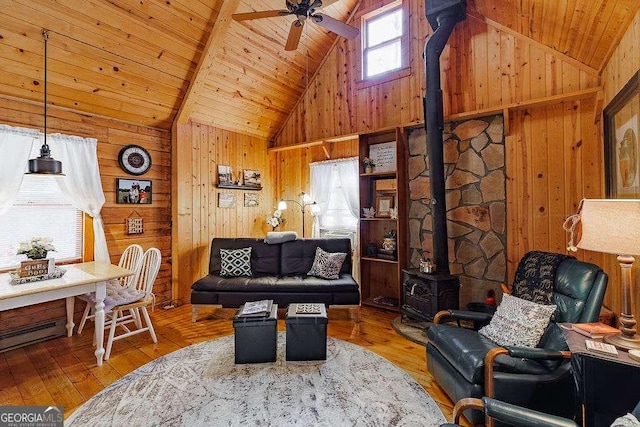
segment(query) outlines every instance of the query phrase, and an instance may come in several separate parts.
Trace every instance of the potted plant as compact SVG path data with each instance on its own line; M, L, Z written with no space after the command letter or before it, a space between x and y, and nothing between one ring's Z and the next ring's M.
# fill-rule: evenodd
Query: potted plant
M397 246L397 234L395 230L390 230L384 234L384 240L383 238L382 248L386 250L395 250Z
M282 215L282 211L276 209L266 220L267 224L271 226L273 230L281 224L285 222L285 220L283 216Z
M46 258L49 251L55 251L55 248L52 243L52 239L48 237L33 237L30 239L25 241L21 241L17 250L17 254L22 254L26 255L30 259L42 259Z
M365 173L372 173L375 166L375 162L369 157L365 157L364 156L363 163L365 167Z

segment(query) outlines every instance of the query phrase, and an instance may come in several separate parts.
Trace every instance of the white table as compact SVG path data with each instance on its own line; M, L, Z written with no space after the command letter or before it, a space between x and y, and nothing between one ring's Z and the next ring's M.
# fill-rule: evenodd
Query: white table
M113 279L133 275L134 272L106 262L95 261L83 263L59 266L67 271L61 278L21 284L11 284L11 276L7 273L0 274L0 311L12 309L60 299L66 297L67 330L68 336L72 336L74 324L73 320L75 296L92 292L96 292L95 319L95 336L97 365L102 366L104 351L104 324L105 320L104 303L106 292L106 281Z

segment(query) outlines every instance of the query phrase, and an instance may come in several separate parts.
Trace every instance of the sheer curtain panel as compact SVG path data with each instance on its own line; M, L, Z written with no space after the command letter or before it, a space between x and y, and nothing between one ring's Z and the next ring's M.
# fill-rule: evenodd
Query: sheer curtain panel
M54 157L62 162L63 172L66 176L58 179L58 183L61 189L69 198L74 206L93 217L94 241L94 258L98 261L110 261L105 235L103 223L100 213L105 202L105 198L101 183L97 157L97 140L93 138L86 138L56 134L52 134L47 136L47 142Z
M18 194L25 173L27 169L28 162L33 143L38 141L38 135L41 133L36 129L13 127L6 125L0 125L0 161L0 215L8 210L12 205Z

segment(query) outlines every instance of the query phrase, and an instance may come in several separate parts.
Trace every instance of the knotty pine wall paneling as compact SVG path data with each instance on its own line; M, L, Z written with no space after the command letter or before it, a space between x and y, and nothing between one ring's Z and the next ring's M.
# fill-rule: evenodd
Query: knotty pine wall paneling
M170 132L105 118L97 117L49 106L47 124L48 132L96 138L98 160L104 194L106 200L101 213L111 262L117 264L124 249L132 243L141 244L144 249L158 247L162 254L161 268L154 286L154 292L160 305L172 298L171 271L171 179ZM116 178L135 178L121 170L116 159L121 148L129 144L138 144L147 149L153 158L151 170L138 178L152 181L153 198L151 205L134 205L116 204ZM12 330L33 323L66 316L64 300L52 302L0 313L0 331ZM0 123L14 126L43 129L43 109L41 104L20 101L12 98L0 98ZM125 221L135 211L143 218L144 234L126 235L125 230ZM76 312L85 308L82 304L76 304ZM63 171L73 167L64 163Z
M266 225L266 218L273 210L277 204L274 193L272 169L267 152L267 141L257 137L247 136L195 122L178 125L173 143L174 186L175 202L173 206L173 220L174 298L183 303L189 302L191 284L208 273L211 241L213 237L264 237L271 228ZM222 189L217 188L218 178L217 168L219 164L232 166L235 179L245 169L261 171L262 190ZM218 196L221 192L236 195L235 207L231 208L218 208ZM259 207L244 207L244 193L259 195Z
M606 106L640 68L640 51L638 47L640 43L640 12L638 12L622 39L604 68L602 74L602 80L604 88L604 106ZM609 285L605 299L605 304L617 314L621 312L620 268L615 255L605 255L605 269L610 276ZM640 270L638 260L633 267L634 281L632 287L636 298L632 298L633 304L633 313L638 320L640 313Z

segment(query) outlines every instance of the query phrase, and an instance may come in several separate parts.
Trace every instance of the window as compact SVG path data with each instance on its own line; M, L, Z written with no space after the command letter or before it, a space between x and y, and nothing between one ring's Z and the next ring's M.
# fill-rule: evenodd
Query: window
M313 191L312 195L319 204L321 209L321 214L317 217L319 237L349 237L354 240L358 222L358 166L356 158L333 161L311 163L311 187Z
M362 19L363 36L362 41L362 78L365 80L382 76L405 68L408 61L407 56L407 28L405 16L401 1L396 1L384 7L364 15Z
M56 251L52 254L56 261L74 260L82 257L83 241L83 212L73 207L67 198L60 190L54 178L50 177L25 175L17 198L10 209L0 217L0 270L12 268L18 265L25 256L16 254L18 242L39 236L52 238ZM39 156L39 145L32 153L32 158Z

